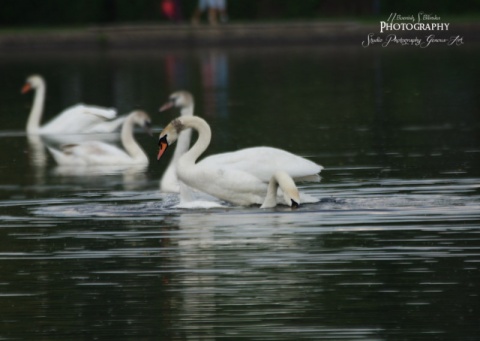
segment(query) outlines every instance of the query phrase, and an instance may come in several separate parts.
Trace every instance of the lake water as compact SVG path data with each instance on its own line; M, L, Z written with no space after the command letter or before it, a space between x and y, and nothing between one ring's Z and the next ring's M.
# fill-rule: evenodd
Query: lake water
M352 46L185 50L1 54L0 59L0 160L0 340L233 340L478 340L480 333L480 63L480 48L466 44L461 47L437 48L367 48ZM176 195L159 193L159 181L168 160L156 161L156 135L178 112L156 113L171 91L189 89L196 97L196 112L212 125L213 139L209 152L213 153L260 145L279 147L307 157L324 166L321 183L299 184L302 191L320 199L320 203L303 205L298 210L282 207L264 210L257 207L231 207L189 210L176 208ZM154 138L140 132L135 136L152 160L148 168L106 172L67 171L57 168L40 139L26 138L24 127L33 96L19 94L25 78L32 73L44 74L48 84L45 116L52 117L65 107L79 102L116 107L123 113L139 107L151 113L156 133Z

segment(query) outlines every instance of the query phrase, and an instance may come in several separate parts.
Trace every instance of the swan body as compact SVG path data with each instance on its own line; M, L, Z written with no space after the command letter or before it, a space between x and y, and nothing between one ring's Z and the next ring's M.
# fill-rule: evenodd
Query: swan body
M30 134L61 134L84 133L97 133L112 132L118 129L121 125L125 117L120 117L116 118L117 114L116 109L80 104L75 105L64 110L53 119L41 127L40 123L43 112L46 89L46 85L44 79L38 75L33 75L28 77L25 84L22 89L22 93L26 93L31 90L35 90L34 102L27 122L26 131Z
M162 156L169 145L176 141L180 132L189 128L197 130L199 136L195 144L183 155L177 161L177 174L180 180L189 186L228 202L239 205L263 204L267 200L264 207L272 207L275 186L280 186L285 196L281 203L291 206L298 206L299 198L289 186L296 187L288 173L279 168L270 175L270 184L262 180L249 172L218 164L195 162L207 148L211 140L211 131L209 126L203 119L193 116L185 116L174 120L160 133L158 160Z
M52 148L48 148L54 158L59 165L76 165L80 166L101 165L148 165L148 158L142 149L135 140L133 134L134 125L138 125L148 129L150 125L150 117L144 111L134 111L127 116L123 124L121 132L121 140L124 150L110 144L99 141L89 141L77 144L64 145L61 150Z
M203 165L218 165L248 172L255 176L263 181L268 182L276 170L283 170L292 178L296 181L308 181L317 182L321 179L318 173L323 169L323 167L309 160L286 151L277 148L267 147L252 147L232 152L217 154L209 156L198 162Z
M180 192L180 186L176 172L176 165L179 158L190 148L191 134L191 129L186 129L181 132L178 138L176 147L174 153L170 162L163 174L163 175L160 181L160 190L164 192L172 192L176 193ZM162 112L171 108L176 107L180 108L180 112L181 116L193 116L194 106L193 96L188 91L178 91L171 94L168 101L160 107L159 111ZM189 190L184 188L184 192Z

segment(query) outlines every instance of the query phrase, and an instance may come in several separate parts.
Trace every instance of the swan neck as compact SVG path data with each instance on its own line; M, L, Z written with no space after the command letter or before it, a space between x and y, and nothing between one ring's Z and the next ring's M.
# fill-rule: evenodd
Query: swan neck
M261 207L264 208L268 208L275 207L277 204L277 193L279 185L276 176L272 176L269 182L266 195L263 203Z
M176 192L178 182L177 173L177 164L180 157L184 155L188 150L190 144L192 129L183 130L178 137L175 150L171 160L162 177L161 182L161 190L169 192Z
M44 83L41 83L35 90L33 105L31 110L29 116L26 127L27 133L37 133L40 128L40 123L43 110L45 95L46 91L46 87Z
M177 145L174 152L171 163L172 164L176 163L181 156L185 154L188 150L190 146L192 131L192 129L186 129L181 131L177 140ZM180 110L181 116L193 116L193 111L194 107L193 105L189 105L184 107Z
M194 105L192 104L186 106L181 108L180 112L181 116L193 116L194 110Z
M172 159L172 162L176 162L179 158L187 152L190 146L192 131L191 129L186 129L180 133L178 138L177 141L177 145L174 152Z
M208 147L211 141L211 130L208 124L203 120L194 116L184 121L184 125L188 128L192 128L198 132L198 136L197 140L190 150L181 157L179 161L186 162L190 164L194 164L197 160Z
M121 134L121 139L123 146L128 154L134 159L142 159L146 158L145 154L141 147L138 144L134 137L134 133L133 129L135 124L134 121L133 116L128 116L125 120L122 127Z

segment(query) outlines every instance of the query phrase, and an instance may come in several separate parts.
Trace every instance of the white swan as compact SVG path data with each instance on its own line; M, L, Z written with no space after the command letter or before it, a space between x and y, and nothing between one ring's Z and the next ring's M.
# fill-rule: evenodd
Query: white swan
M127 116L123 124L121 132L121 141L125 150L104 142L96 141L89 141L78 144L72 144L63 146L61 151L52 148L48 148L59 165L76 165L80 166L101 165L148 165L149 160L145 153L135 140L133 134L134 125L138 125L147 129L149 129L151 122L150 117L144 111L134 111Z
M38 75L33 75L27 78L26 82L21 91L24 94L31 90L35 90L34 102L27 122L26 130L28 134L61 134L84 133L97 133L112 132L119 128L125 118L124 116L116 118L117 113L115 109L79 104L68 108L63 111L50 121L44 125L40 126L44 105L46 89L46 85L44 79Z
M216 154L207 157L199 162L203 165L228 167L247 172L253 175L263 181L268 182L276 171L281 170L286 172L296 181L312 181L317 182L321 180L319 174L323 167L309 160L283 150L277 148L267 147L254 147L242 149L234 152ZM161 190L166 191L175 192L179 192L179 187L175 169L176 164L180 156L184 154L189 148L191 136L191 129L181 131L174 154L174 155L161 180ZM194 109L194 100L192 95L186 91L179 91L172 94L169 101L159 109L163 111L173 107L179 108L181 112L181 116L192 116Z
M176 173L176 166L178 159L190 148L191 134L191 129L186 129L181 132L178 138L176 147L174 153L170 162L163 174L163 175L160 181L160 190L164 192L173 192L177 193L180 192L180 185ZM171 108L174 107L180 108L180 112L181 116L192 116L194 109L194 103L192 95L186 91L178 91L171 94L168 101L160 107L159 111L162 112Z
M228 202L239 205L263 204L267 207L271 207L273 192L268 195L270 185L249 172L217 164L211 164L195 163L201 154L206 150L211 140L211 131L209 126L203 119L193 116L185 116L173 120L161 133L159 139L159 152L157 158L160 159L169 145L176 141L180 132L189 128L197 130L199 137L190 150L180 157L177 163L177 174L180 180L189 186ZM269 181L274 181L280 186L284 194L283 204L294 206L299 206L298 190L296 196L292 188L292 184L296 191L296 186L287 172L281 168L274 171L270 176ZM275 183L271 184L271 191L276 190Z

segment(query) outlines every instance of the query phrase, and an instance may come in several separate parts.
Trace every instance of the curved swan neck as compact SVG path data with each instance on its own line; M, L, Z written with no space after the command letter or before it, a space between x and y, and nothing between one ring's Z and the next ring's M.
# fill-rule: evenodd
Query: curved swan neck
M211 130L208 124L202 119L198 117L194 116L181 117L181 123L187 128L191 128L195 129L198 133L198 139L188 152L187 152L179 159L183 162L187 162L193 165L200 156L208 147L211 141Z
M181 156L187 152L190 146L192 131L192 129L186 129L180 132L179 136L177 140L177 145L174 152L171 163L172 164L176 163ZM180 109L181 117L189 117L193 116L194 108L194 104L189 105Z
M274 178L276 177L272 177L268 185L267 193L263 203L260 208L268 208L275 207L277 204L277 197L278 183L277 179Z
M178 161L187 151L189 149L191 137L192 130L190 128L181 132L177 140L177 144L172 158L168 166L164 172L160 183L160 187L162 191L171 192L177 192L178 186L178 179L176 174Z
M133 129L135 124L133 115L129 115L125 120L122 127L121 134L121 140L124 147L127 152L132 158L137 159L145 159L146 157L145 153L134 138Z
M176 162L181 156L187 152L190 146L192 131L191 129L186 129L180 133L178 138L177 141L177 145L174 152L172 159L172 162Z
M277 171L271 178L268 187L266 196L261 208L269 208L277 206L277 191L279 186L282 190L284 195L284 199L287 204L293 206L297 207L300 203L299 193L297 188L292 178L286 172L282 171Z
M182 194L182 185L180 182L180 187L177 186L179 185L178 178L176 173L178 160L187 152L190 146L192 132L191 128L181 131L177 140L175 149L171 160L162 177L160 182L160 186L161 190L169 192L176 192L178 187L179 189ZM193 116L194 107L193 104L181 108L180 112L182 116ZM185 201L184 199L181 200Z
M27 123L26 129L27 133L38 133L40 127L40 123L43 110L45 96L46 90L46 86L43 81L35 88L35 92L33 104Z

